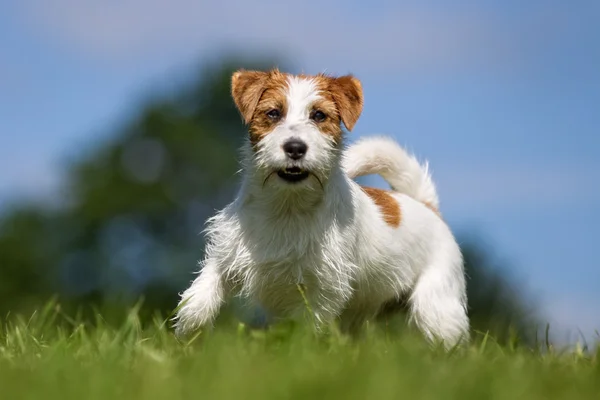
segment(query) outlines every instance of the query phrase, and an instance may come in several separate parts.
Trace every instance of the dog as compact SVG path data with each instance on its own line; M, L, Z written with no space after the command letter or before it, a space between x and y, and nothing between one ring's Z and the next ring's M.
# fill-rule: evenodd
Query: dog
M223 303L232 296L241 296L250 304L260 306L276 317L294 317L310 308L317 328L338 320L341 331L353 334L360 330L365 321L373 319L387 302L408 297L409 318L429 342L442 342L448 348L469 340L469 322L462 254L453 234L440 215L438 196L426 163L422 164L392 139L384 136L364 138L345 148L343 124L348 132L352 131L363 110L363 84L352 74L340 76L291 74L274 69L264 71L238 69L231 76L231 96L249 132L241 151L241 184L235 200L207 220L205 253L198 276L182 294L174 320L176 336L181 336L203 327L211 327ZM353 178L377 173L389 183L391 191L360 186Z

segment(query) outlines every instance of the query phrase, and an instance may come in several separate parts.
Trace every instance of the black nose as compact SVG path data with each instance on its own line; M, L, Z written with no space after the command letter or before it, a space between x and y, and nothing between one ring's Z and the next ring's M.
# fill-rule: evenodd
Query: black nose
M285 152L291 159L296 160L301 159L306 153L308 148L306 144L302 141L297 139L292 139L284 143L283 148Z

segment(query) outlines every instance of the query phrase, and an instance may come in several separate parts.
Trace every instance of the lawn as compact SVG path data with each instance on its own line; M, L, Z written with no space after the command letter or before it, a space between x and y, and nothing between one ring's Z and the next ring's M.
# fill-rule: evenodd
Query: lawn
M368 327L362 339L352 342L332 331L317 336L301 325L285 324L267 331L251 330L237 323L224 322L211 332L205 332L182 343L175 339L162 319L142 326L135 307L120 326L114 327L98 315L95 323L81 323L67 316L54 304L50 304L27 319L9 315L0 328L0 399L7 399L355 399L396 399L407 398L430 399L600 399L600 351L571 350L560 352L542 340L537 350L521 347L516 343L500 346L489 336L480 334L468 348L447 353L429 347L413 332L384 324Z

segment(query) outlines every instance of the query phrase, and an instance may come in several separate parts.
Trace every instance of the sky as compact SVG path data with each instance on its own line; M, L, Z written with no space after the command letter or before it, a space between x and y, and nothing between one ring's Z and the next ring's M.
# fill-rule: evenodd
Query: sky
M599 1L512 0L494 1L324 1L224 0L218 1L176 0L8 0L0 3L0 206L19 196L60 200L58 189L65 157L102 138L130 114L150 90L177 85L191 68L234 50L250 54L278 54L302 72L352 73L364 83L365 109L349 139L376 134L391 135L430 165L440 193L442 213L456 232L475 229L512 266L507 272L538 299L546 318L562 336L576 337L579 328L589 340L600 327L600 264L596 256L600 218L600 7Z

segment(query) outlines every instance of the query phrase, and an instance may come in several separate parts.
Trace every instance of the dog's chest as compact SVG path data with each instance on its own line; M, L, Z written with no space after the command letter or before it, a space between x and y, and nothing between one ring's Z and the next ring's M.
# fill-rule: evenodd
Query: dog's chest
M273 260L264 259L258 260L249 266L252 278L246 282L246 290L248 295L267 309L276 314L289 314L304 307L304 299L302 291L304 291L304 295L312 297L330 284L328 280L323 278L324 272L331 268L324 260L309 253L301 256L297 253L292 253L288 258Z
M290 285L304 284L308 281L312 281L315 276L332 267L326 255L328 253L323 247L322 241L314 237L292 237L285 238L285 235L272 237L268 242L254 248L259 251L252 251L251 263L248 267L252 269L262 285L268 287L272 286L275 288Z
M331 236L337 234L330 231L308 232L300 227L294 229L285 229L277 228L263 231L261 236L252 231L250 236L246 236L242 242L247 262L244 266L244 292L275 314L287 314L304 307L305 300L300 290L303 290L310 303L316 302L323 293L331 293L340 282L348 279L346 268L348 263L339 247L330 247L326 245L331 242Z

